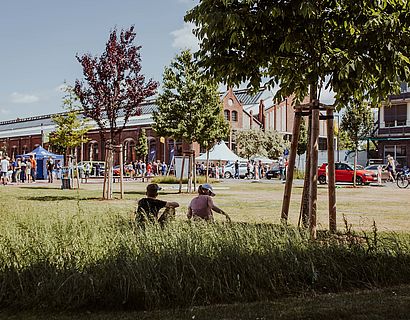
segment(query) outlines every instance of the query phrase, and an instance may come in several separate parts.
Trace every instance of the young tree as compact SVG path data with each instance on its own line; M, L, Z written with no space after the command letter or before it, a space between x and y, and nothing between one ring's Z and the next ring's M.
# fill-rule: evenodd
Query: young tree
M288 148L289 143L285 141L282 134L280 134L275 130L268 130L264 131L260 129L250 129L248 130L243 130L238 132L236 139L240 155L248 159L253 156L266 156L272 159L275 159L282 155L285 149Z
M202 71L192 56L190 50L185 50L175 57L170 66L165 68L163 79L163 91L157 99L158 111L154 112L154 119L155 123L153 127L158 135L172 137L183 141L190 144L192 149L192 142L198 142L209 147L212 141L226 136L229 129L228 123L222 119L222 104L219 96L217 83L202 75ZM191 165L189 171L189 191L191 191L193 160L190 160Z
M68 112L62 114L56 115L52 117L53 121L56 125L56 130L50 133L49 143L55 152L65 154L66 161L68 161L69 157L73 156L73 152L75 148L88 141L86 137L89 127L86 120L82 119L80 111L79 112L80 107L78 104L78 98L74 92L72 87L66 86L64 90L66 94L63 99L63 108Z
M148 152L148 143L145 129L142 129L140 132L137 143L135 147L136 154L137 158L143 160L145 163Z
M264 130L263 141L263 146L266 151L266 155L270 158L272 159L276 159L280 157L283 153L285 150L289 148L289 142L284 140L284 139L283 135L279 133L275 130L266 130L265 132Z
M263 137L264 133L261 129L249 129L247 130L242 130L237 133L236 137L236 141L239 155L247 159L251 157L256 155L265 156L267 155L266 150L263 145L264 141Z
M104 53L99 57L94 57L88 54L76 57L83 69L85 82L76 79L75 92L79 98L83 108L83 114L96 122L99 127L102 141L107 143L106 165L103 194L103 198L112 198L112 185L113 149L120 141L120 135L131 116L139 115L141 111L140 105L146 98L155 94L159 83L152 80L145 82L145 77L140 74L141 68L140 47L133 44L136 34L133 26L126 30L122 30L118 35L116 28L111 32ZM108 130L108 141L106 141L105 134Z
M319 94L323 86L335 92L336 106L345 105L353 97L357 100L367 100L374 104L400 89L400 79L408 81L410 77L410 18L410 8L405 1L386 0L382 1L325 0L321 1L307 0L271 1L249 0L202 0L185 17L186 21L194 22L197 27L195 32L201 41L198 58L206 73L217 81L225 82L229 85L238 85L246 81L254 88L259 88L262 79L268 79L268 84L280 86L276 96L280 99L295 93L297 99L302 100L305 95L310 94L310 111L312 115L310 145L310 156L309 225L312 237L316 237L317 170L318 160ZM335 231L335 219L332 220L331 230ZM334 174L334 162L331 168ZM297 127L295 133L300 133ZM334 189L328 191L334 194Z
M354 178L353 182L355 188L357 182L362 183L356 179L356 174L357 154L360 142L366 139L374 128L374 124L373 115L370 108L368 104L363 102L358 102L356 103L352 103L347 106L341 120L341 130L345 136L349 137L350 143L348 142L353 148L355 152L354 161Z

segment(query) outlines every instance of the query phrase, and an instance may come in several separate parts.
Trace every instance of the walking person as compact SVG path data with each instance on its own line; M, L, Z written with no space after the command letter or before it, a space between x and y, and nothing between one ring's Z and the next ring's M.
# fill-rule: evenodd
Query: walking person
M229 215L221 209L214 205L212 198L215 194L211 185L206 183L199 186L198 191L198 196L193 199L192 200L188 208L188 213L187 215L188 219L211 221L210 222L214 221L213 212L214 211L221 214L225 216L227 221L231 221Z
M27 179L27 163L26 159L23 158L20 164L20 170L21 168L20 175L20 181L24 184Z

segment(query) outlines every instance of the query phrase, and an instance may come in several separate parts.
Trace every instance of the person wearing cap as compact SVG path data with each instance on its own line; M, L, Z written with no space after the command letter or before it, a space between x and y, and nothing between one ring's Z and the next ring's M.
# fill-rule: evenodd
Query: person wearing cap
M156 184L148 184L146 188L146 197L139 200L138 205L136 211L136 222L141 225L147 222L157 222L164 223L171 214L174 215L174 209L180 205L176 202L169 202L157 199L158 192L162 188ZM159 212L162 208L166 208L163 214L158 218Z
M227 221L231 220L228 214L221 209L214 205L212 198L215 194L211 185L207 183L199 186L198 191L198 196L193 199L192 200L188 208L188 213L187 215L188 219L202 219L208 221L214 221L212 210L223 215L226 217Z

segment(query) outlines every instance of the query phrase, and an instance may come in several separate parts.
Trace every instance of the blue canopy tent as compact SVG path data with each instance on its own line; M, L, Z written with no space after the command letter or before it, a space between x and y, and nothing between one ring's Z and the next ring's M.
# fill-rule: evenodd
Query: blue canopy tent
M37 179L47 179L47 160L50 157L55 161L59 160L63 165L64 160L64 156L55 154L48 151L39 145L38 147L31 152L26 154L17 156L17 158L20 157L29 158L30 154L34 156L37 162L37 164L36 175Z

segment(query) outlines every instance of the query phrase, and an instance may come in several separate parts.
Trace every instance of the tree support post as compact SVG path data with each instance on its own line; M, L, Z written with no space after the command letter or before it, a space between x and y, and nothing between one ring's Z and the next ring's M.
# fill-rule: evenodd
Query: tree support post
M328 188L329 210L329 229L331 233L336 233L336 203L335 180L335 170L334 135L334 112L333 108L329 108L326 110L327 120L327 133L328 155Z
M182 159L182 163L181 172L179 186L179 193L183 192L182 191L182 183L184 171L185 161L185 154L184 154Z
M310 157L311 135L311 129L312 117L310 111L308 119L307 142L306 158L305 165L304 185L302 194L299 219L298 226L299 228L301 220L303 227L307 229L309 227L308 223L309 219L309 201L310 179Z
M319 100L315 98L312 102L312 127L311 134L310 157L310 176L309 205L309 228L310 234L312 239L316 239L317 227L317 183L318 161L318 149L319 127Z
M123 199L124 197L123 179L124 172L123 167L124 169L123 162L123 145L121 144L117 147L119 147L119 151L120 173L120 198Z
M296 157L299 138L301 119L302 119L301 108L296 106L295 111L294 122L292 135L291 148L289 156L288 167L288 171L286 175L286 180L284 193L282 206L281 219L282 223L287 223L288 217L290 202L292 187Z

